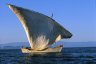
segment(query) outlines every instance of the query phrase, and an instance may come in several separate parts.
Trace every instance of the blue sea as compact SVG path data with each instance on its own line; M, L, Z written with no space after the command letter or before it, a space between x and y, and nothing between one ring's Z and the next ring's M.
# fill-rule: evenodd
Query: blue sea
M63 48L62 52L58 53L42 53L38 54L40 53L36 54L23 54L20 49L1 49L0 52L0 64L96 64L96 48L95 47L91 48L86 47L84 48Z

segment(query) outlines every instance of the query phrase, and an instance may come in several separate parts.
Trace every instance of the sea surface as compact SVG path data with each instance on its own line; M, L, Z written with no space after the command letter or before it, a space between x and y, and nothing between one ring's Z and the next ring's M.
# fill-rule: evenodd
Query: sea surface
M96 48L95 47L91 48L87 48L89 47L85 48L63 48L62 52L58 53L45 53L31 54L23 54L20 49L1 49L0 52L0 64L96 64Z

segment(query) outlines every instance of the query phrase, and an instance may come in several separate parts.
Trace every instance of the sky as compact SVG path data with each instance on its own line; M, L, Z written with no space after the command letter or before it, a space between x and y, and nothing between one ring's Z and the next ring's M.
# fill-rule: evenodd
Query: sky
M25 8L39 12L44 14L50 17L51 17L52 13L53 15L53 19L54 19L65 28L73 34L73 37L69 39L64 39L65 42L83 42L96 41L96 1L94 0L29 0L31 1L27 0L0 0L0 44L4 43L17 42L26 42L28 41L24 30L20 22L14 13L8 8L7 4L11 4Z

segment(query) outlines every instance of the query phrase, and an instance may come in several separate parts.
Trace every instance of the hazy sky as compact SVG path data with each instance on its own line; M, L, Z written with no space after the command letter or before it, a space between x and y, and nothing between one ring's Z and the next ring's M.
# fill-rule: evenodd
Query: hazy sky
M26 42L27 40L27 38L23 28L20 22L14 13L8 8L6 4L8 3L11 4L19 6L25 8L39 12L44 14L48 16L51 16L53 12L53 19L54 19L59 23L65 28L70 31L73 35L74 36L70 39L64 41L68 41L72 42L76 41L80 42L84 41L82 42L89 41L96 41L96 1L94 0L0 0L0 43L18 42Z

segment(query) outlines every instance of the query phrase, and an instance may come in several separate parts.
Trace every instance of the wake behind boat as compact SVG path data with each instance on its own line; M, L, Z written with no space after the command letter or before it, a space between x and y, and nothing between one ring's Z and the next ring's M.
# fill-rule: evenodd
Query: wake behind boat
M38 52L61 52L63 46L53 47L55 48L49 48L49 46L50 46L54 43L64 38L71 38L72 34L67 30L61 26L61 25L51 18L43 14L33 11L23 8L8 4L9 8L14 12L19 19L22 25L23 26L27 36L30 46L30 48L23 48L21 49L23 53L27 53Z

